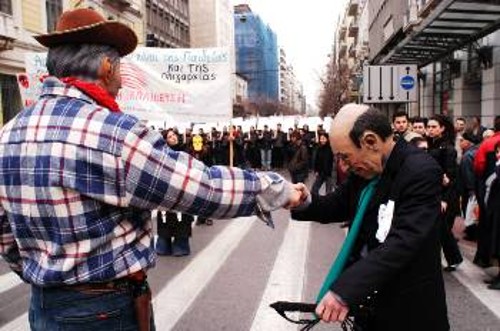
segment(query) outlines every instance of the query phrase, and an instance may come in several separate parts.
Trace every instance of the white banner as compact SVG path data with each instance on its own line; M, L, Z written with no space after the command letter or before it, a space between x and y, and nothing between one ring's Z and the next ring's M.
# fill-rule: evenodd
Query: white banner
M153 121L200 122L209 122L226 121L232 117L231 79L229 52L224 48L186 49L168 49L140 47L121 61L122 87L117 99L122 111L134 115L143 120ZM46 74L45 59L46 53L27 53L26 58L27 78L29 82L27 88L25 81L23 87L19 82L24 104L30 104L30 100L24 99L33 97L32 89L39 91L41 85L40 81Z

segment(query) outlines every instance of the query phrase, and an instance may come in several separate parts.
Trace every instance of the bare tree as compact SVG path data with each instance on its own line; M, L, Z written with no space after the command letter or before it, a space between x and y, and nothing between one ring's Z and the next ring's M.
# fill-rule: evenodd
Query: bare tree
M349 101L351 71L347 63L344 59L337 59L334 53L327 67L325 77L321 79L322 85L322 90L320 91L319 104L319 115L323 117L336 114L341 107Z

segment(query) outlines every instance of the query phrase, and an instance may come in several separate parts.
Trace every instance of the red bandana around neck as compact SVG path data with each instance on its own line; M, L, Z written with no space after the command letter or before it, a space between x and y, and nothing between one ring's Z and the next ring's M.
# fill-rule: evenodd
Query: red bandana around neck
M61 79L62 82L78 89L90 97L100 105L108 109L113 112L121 112L118 105L113 97L103 88L94 83L86 82L78 79L74 77L66 77Z

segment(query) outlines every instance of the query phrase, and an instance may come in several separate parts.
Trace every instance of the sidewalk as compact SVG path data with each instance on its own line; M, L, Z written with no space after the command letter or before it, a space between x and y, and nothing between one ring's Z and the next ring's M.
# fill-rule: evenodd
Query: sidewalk
M498 274L498 266L483 269L472 263L476 252L477 246L477 242L468 241L463 239L464 231L463 233L464 227L463 218L457 216L453 229L454 236L459 239L458 243L463 256L464 260L456 270L450 274L471 291L474 295L500 319L500 291L488 289L486 283L485 285L484 280L495 276Z

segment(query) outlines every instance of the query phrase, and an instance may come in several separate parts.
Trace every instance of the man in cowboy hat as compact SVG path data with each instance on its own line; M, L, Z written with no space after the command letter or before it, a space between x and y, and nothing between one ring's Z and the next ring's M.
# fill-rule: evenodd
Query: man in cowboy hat
M145 127L137 118L122 113L115 99L121 86L120 59L134 50L138 40L133 30L118 22L108 21L92 9L78 9L64 12L57 23L56 32L34 37L48 48L47 67L50 76L45 79L41 95L35 104L25 109L0 131L0 254L21 277L32 286L30 325L32 330L127 329L149 330L154 328L145 270L153 266L155 260L150 209L169 209L216 218L226 218L254 214L258 210L265 212L287 205L291 207L300 204L301 192L276 173L258 173L232 168L216 167L208 168L189 155L169 149L161 135Z

